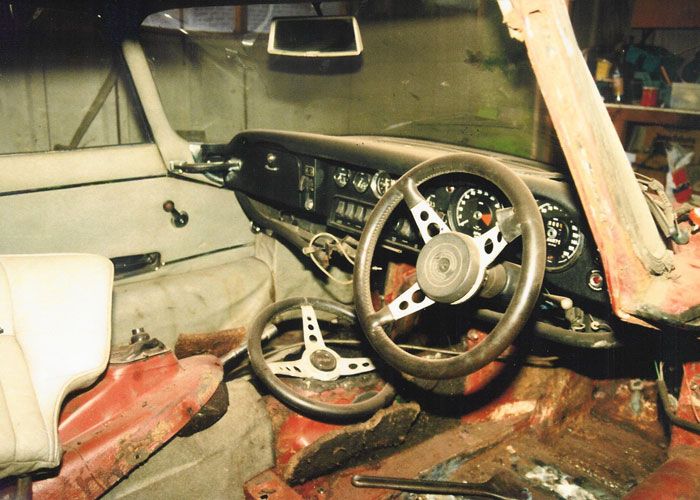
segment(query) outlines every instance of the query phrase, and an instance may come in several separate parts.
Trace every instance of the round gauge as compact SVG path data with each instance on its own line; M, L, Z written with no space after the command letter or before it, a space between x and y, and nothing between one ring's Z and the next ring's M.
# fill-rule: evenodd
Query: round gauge
M562 270L572 265L578 256L583 246L583 236L578 226L565 210L553 203L545 202L539 207L543 220L545 229L547 246L546 269L550 271L557 271Z
M343 188L348 184L351 174L350 170L344 167L337 167L334 172L333 177L335 182L338 187Z
M448 223L448 219L447 212L448 208L449 198L441 195L448 195L447 191L443 189L432 193L426 196L426 201L436 212L439 217L446 223Z
M457 230L471 236L479 236L495 226L496 221L496 210L503 207L497 198L486 190L481 188L467 188L459 194L449 213L453 227Z
M371 189L374 194L378 199L382 197L394 183L394 180L390 177L388 173L382 171L378 171L373 177L371 183Z
M354 176L352 182L353 186L358 193L362 193L366 192L370 185L371 179L370 174L362 172L357 172Z

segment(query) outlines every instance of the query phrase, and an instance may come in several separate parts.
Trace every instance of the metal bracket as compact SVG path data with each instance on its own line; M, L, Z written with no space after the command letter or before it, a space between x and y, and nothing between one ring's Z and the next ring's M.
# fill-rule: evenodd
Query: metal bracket
M516 216L514 208L510 207L506 208L497 209L496 216L497 226L499 227L505 241L509 243L514 240L522 234L521 226Z
M171 351L162 342L155 338L151 338L145 331L143 327L132 329L132 336L129 344L115 347L112 351L109 362L115 364L129 363Z

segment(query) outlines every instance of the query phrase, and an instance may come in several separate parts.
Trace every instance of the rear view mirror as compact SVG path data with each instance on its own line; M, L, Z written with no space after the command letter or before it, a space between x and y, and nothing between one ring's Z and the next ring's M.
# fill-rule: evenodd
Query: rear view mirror
M333 17L298 17L278 18L273 20L271 25L267 52L272 55L312 58L324 58L357 56L362 53L363 47L358 23L355 17L349 16L335 16Z

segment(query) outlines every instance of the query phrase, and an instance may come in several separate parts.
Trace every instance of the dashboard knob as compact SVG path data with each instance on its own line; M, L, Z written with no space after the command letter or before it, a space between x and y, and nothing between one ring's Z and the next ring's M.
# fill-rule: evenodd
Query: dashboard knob
M267 154L266 159L265 169L269 170L270 171L275 171L279 170L278 158L276 154L275 154L271 152Z

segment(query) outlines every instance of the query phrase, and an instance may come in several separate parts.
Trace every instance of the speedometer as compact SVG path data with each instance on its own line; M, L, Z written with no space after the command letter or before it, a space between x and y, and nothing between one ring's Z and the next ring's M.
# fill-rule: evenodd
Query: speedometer
M466 189L459 194L449 213L449 217L453 227L457 230L472 236L479 236L495 226L496 221L496 210L502 208L502 204L493 194L482 188L476 188L472 187Z
M574 263L580 253L583 246L583 236L578 226L565 210L553 203L545 202L539 208L543 219L546 235L547 252L546 261L546 270L551 271L559 271L567 268Z

